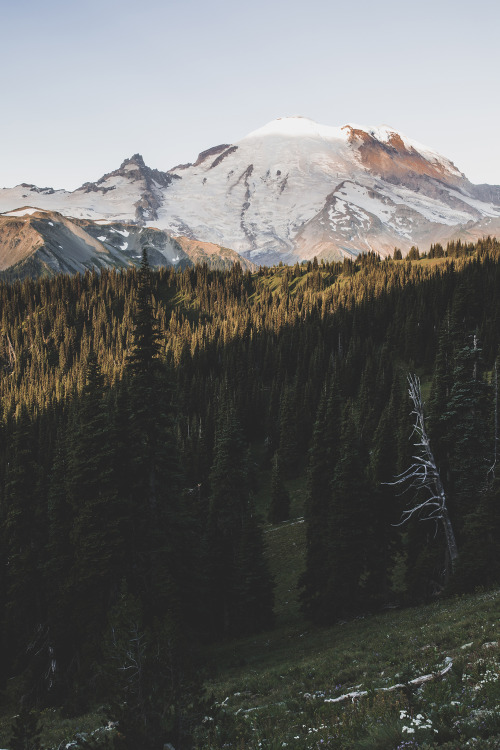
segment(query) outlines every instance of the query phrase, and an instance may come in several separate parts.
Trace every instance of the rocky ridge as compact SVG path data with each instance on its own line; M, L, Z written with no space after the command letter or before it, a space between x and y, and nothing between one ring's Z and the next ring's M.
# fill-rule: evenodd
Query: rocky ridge
M123 269L140 264L143 248L147 248L149 261L153 267L168 266L182 268L199 263L205 263L211 268L226 268L239 260L245 269L254 270L255 266L230 250L171 236L159 229L126 223L99 223L84 219L69 219L58 212L41 210L31 207L24 207L8 216L0 216L0 275L8 279L30 277L49 276L59 273L76 273L107 268Z

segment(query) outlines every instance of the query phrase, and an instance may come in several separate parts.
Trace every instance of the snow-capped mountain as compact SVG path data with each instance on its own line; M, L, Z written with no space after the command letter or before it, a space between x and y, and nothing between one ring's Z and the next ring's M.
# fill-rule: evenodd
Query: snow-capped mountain
M275 120L234 144L226 144L203 151L194 163L177 166L165 173L149 168L138 154L123 162L119 169L72 192L41 189L27 184L0 191L0 212L12 211L26 204L68 216L101 223L124 222L159 229L173 235L227 246L257 263L287 262L317 257L336 258L372 249L386 256L397 246L405 252L414 244L426 251L431 243L461 236L471 239L500 232L500 186L472 185L450 160L385 126L373 128L350 125L339 127L323 126L301 116Z
M170 185L166 199L158 211L158 220L169 231L186 233L187 228L195 235L224 243L257 261L319 257L337 257L366 250L375 250L385 255L398 246L405 252L415 243L426 249L433 242L447 238L457 229L479 223L500 225L500 188L475 188L448 159L386 127L366 128L352 125L336 128L319 125L306 118L294 117L274 121L231 146L192 165L170 171L181 178Z
M157 208L163 202L165 190L176 178L172 175L148 168L138 153L123 162L119 169L105 175L95 182L87 182L73 192L48 188L39 188L33 185L24 183L13 188L0 190L0 214L27 206L56 211L73 218L121 222L135 222L141 225L157 219Z

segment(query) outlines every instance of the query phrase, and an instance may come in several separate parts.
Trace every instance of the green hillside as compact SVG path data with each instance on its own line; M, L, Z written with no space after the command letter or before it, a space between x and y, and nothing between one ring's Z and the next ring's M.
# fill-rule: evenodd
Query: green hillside
M296 584L305 559L304 525L301 519L266 528L266 546L276 584L277 627L254 636L210 648L202 686L204 702L192 749L201 750L276 748L285 747L307 750L319 748L385 750L400 748L492 749L500 747L500 589L493 589L407 609L395 609L346 621L329 628L315 628L299 614L296 599ZM108 719L105 709L71 719L62 717L59 711L48 709L41 712L42 746L54 750L82 736L80 747L95 747L89 744L93 738L97 747L105 747L103 739L115 737L116 731L104 732ZM0 718L0 746L8 748L14 706ZM451 667L443 677L419 687L410 685L412 680ZM332 703L328 701L352 692L367 692L366 696ZM397 683L405 685L394 691L386 691Z
M394 609L345 621L329 628L314 628L298 614L291 591L304 554L303 523L294 521L267 530L268 551L276 580L277 607L282 625L271 631L210 651L212 674L204 686L213 701L200 740L199 748L295 748L302 750L317 748L392 750L399 748L500 748L500 589L493 589L407 609ZM411 686L411 680L443 670L451 664L451 669L442 677L419 686ZM335 703L328 701L352 692L366 691L368 695ZM386 690L399 683L405 686L393 691Z
M500 243L487 237L474 245L458 242L432 248L428 258L380 258L373 253L340 263L308 263L245 271L237 264L227 271L203 267L152 270L145 251L140 268L0 284L0 710L4 716L1 744L37 750L37 715L45 747L63 749L78 729L109 726L79 746L132 750L282 747L388 748L436 746L461 747L468 740L488 741L497 733L496 594L500 580L499 370L500 354Z

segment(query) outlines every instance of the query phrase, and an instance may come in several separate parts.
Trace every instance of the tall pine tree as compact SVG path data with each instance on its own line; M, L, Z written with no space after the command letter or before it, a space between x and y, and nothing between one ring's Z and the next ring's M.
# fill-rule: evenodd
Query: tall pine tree
M221 410L216 438L214 461L210 475L211 489L207 539L209 602L212 631L215 636L259 630L271 624L273 600L271 577L265 560L261 525L255 515L250 490L248 456L241 429L232 404L225 404Z

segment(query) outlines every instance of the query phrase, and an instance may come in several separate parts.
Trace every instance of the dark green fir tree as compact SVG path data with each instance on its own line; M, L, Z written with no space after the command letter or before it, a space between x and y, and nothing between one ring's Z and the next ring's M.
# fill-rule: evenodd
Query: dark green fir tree
M175 425L175 399L168 370L160 355L160 333L153 306L153 276L145 249L137 278L137 290L133 315L133 334L125 372L128 401L128 430L123 442L124 455L122 465L126 474L131 534L128 565L132 593L140 595L150 617L170 614L176 621L185 617L192 604L193 567L191 554L190 522L182 497L178 447Z
M211 488L207 538L209 602L212 633L217 636L261 629L271 624L273 600L270 574L263 555L262 529L255 514L251 497L249 477L248 454L241 429L233 407L230 403L226 403L221 410L215 444L214 461L210 475Z
M12 726L12 732L9 744L10 750L41 750L41 727L39 721L39 716L37 712L29 710L25 705L21 709Z
M367 556L373 524L372 515L375 510L370 500L370 494L366 474L368 459L366 448L363 443L353 405L349 402L345 406L342 420L341 441L341 449L332 484L331 513L329 519L329 544L328 579L326 593L330 619L337 619L354 613L362 608L371 585L369 563Z
M328 585L330 565L330 520L332 511L331 494L332 481L339 456L340 436L340 396L335 379L332 385L326 384L319 403L309 456L309 460L305 518L307 525L306 569L302 578L302 605L306 615L319 622L328 622L331 618L331 611L333 604L328 591Z
M268 518L269 522L275 524L288 520L290 516L290 495L283 481L281 474L278 454L276 453L273 459L272 467L271 486L271 500Z

